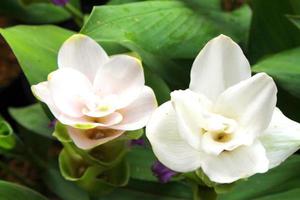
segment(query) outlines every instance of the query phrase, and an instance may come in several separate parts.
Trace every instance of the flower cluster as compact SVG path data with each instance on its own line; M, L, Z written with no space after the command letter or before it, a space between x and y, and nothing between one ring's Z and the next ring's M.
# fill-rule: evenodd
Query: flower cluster
M202 50L194 61L191 72L191 80L189 88L185 90L176 90L171 93L171 100L163 104L158 109L154 93L151 88L145 86L143 70L140 60L127 55L116 55L109 57L99 44L87 36L76 34L67 40L62 46L58 55L58 69L49 74L47 81L32 86L32 90L37 97L47 105L58 121L66 126L70 137L79 148L90 149L119 137L126 131L141 129L146 125L146 134L159 161L151 168L162 182L166 182L178 172L189 172L201 169L208 176L211 181L219 183L230 183L257 173L262 173L278 165L299 148L300 134L300 125L284 116L276 106L276 98L277 90L273 79L265 73L261 73L251 76L250 65L239 46L226 36L222 35L210 41ZM141 145L145 144L138 140L131 143Z

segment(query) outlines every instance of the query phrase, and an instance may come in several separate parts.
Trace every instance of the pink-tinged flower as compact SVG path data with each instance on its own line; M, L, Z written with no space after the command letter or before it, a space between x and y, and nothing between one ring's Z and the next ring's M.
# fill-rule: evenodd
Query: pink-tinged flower
M263 72L252 76L250 66L240 47L227 36L222 35L207 43L195 59L191 71L191 82L188 90L178 90L171 93L171 100L160 106L153 114L146 127L146 134L159 161L172 170L179 172L190 172L201 168L211 181L219 183L230 183L242 178L248 177L257 173L263 173L283 162L286 158L299 149L300 145L300 124L285 117L276 106L276 86L272 78Z
M58 54L58 69L48 75L48 80L32 86L32 90L36 97L47 104L54 116L63 124L68 125L69 134L77 146L84 149L89 149L103 143L111 140L117 137L127 130L136 130L145 126L151 114L157 106L155 96L151 88L145 86L143 69L139 60L133 57L126 55L116 55L109 57L99 44L87 36L80 34L76 34L69 38L62 46Z

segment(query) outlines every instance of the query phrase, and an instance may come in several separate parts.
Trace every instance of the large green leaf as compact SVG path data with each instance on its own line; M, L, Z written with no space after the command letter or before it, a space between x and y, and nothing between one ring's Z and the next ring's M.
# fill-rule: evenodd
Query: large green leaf
M4 181L0 181L0 199L3 200L43 200L47 200L47 198L32 190L23 186L16 184Z
M131 151L127 154L127 159L130 165L130 177L138 180L153 181L157 181L157 179L153 174L151 170L152 165L153 165L156 160L156 159L153 153L149 148L141 147L133 147Z
M129 185L123 188L119 188L109 195L99 198L99 200L136 200L140 199L147 200L151 200L155 199L160 200L187 200L192 199L192 191L190 186L185 183L176 183L174 182L166 184L154 183L155 182L140 181L131 179Z
M282 199L290 200L299 199L300 193L299 186L300 188L300 173L299 169L300 163L300 155L295 155L290 158L280 166L271 170L264 174L259 174L252 177L247 180L240 183L235 186L231 192L219 196L219 200L244 200L248 199L263 200L284 200Z
M82 189L74 183L66 180L63 178L58 170L50 168L43 176L43 179L47 186L57 195L63 200L72 200L76 199L85 200L89 200L88 194Z
M242 10L237 10L239 16L235 12L229 13L206 10L201 13L196 13L183 3L176 1L148 1L143 2L112 6L99 6L94 8L89 19L81 31L81 32L91 36L99 42L106 41L111 41L121 43L131 42L149 52L173 58L194 58L204 44L213 37L221 33L227 34L236 38L240 36L240 32L247 32L247 22L244 18L250 19L250 12L248 7L243 7ZM234 25L237 26L237 24L242 26L238 33L226 30L228 26Z
M33 4L27 5L23 4L20 0L1 0L0 3L0 14L2 15L6 15L19 20L30 23L53 23L58 22L69 19L71 16L68 12L61 7L53 5L53 4L45 2L31 3Z
M41 105L37 103L26 107L18 108L10 108L9 111L13 118L22 126L28 130L41 135L48 138L53 138L52 135L53 129L54 128L50 127L49 128L50 120L45 113Z
M299 29L300 29L300 15L289 15L287 16L290 21Z
M119 44L136 52L141 56L143 61L150 70L158 74L169 83L173 87L186 87L188 82L190 63L186 67L179 62L171 59L186 58L193 59L207 41L213 37L221 33L229 35L238 40L247 32L250 16L250 9L246 6L233 12L229 13L218 10L212 10L206 9L195 11L184 3L177 1L146 1L142 2L118 5L108 5L95 7L81 32L90 36L100 43L110 42Z
M46 80L49 73L57 68L57 54L60 47L65 40L73 34L71 31L54 26L17 26L5 29L0 29L0 32L11 47L19 62L27 78L31 84L35 84Z
M286 16L288 14L300 14L300 5L298 0L290 0L286 1L278 0L252 0L251 3L253 12L253 16L252 20L250 33L248 54L250 59L251 63L255 63L261 58L267 55L279 52L283 50L289 49L300 45L300 31L290 22Z
M300 48L296 48L294 49L285 51L266 58L257 63L253 68L253 71L258 72L265 72L272 76L278 83L281 87L285 89L295 96L300 97Z

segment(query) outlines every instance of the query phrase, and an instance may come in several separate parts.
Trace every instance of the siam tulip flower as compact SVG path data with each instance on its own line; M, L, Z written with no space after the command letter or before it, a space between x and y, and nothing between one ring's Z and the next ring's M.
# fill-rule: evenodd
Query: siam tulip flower
M42 102L46 103L57 120L66 125L70 136L78 147L85 149L89 149L118 137L124 132L128 130L136 130L145 126L152 112L157 106L155 96L152 89L144 85L145 83L143 69L139 60L133 57L125 55L116 55L109 57L99 44L87 36L80 34L76 34L67 40L60 49L58 55L58 69L48 75L48 80L32 86L32 91Z
M208 43L196 57L191 70L191 80L189 89L173 91L171 95L171 100L160 106L153 114L146 127L146 134L159 161L172 170L179 172L190 172L200 169L208 176L211 181L219 183L230 183L242 178L246 178L257 173L263 173L278 165L299 148L300 142L300 125L284 116L276 106L276 86L272 78L264 73L259 73L251 77L250 65L239 46L226 36L221 35Z
M142 138L138 139L135 139L131 140L129 145L132 146L138 146L145 147L146 146L145 142L146 141Z
M154 175L158 178L159 182L164 183L166 183L170 181L172 177L178 174L178 173L173 171L161 163L162 162L157 161L152 165L151 169Z
M70 1L68 0L51 0L53 4L60 6L64 6Z

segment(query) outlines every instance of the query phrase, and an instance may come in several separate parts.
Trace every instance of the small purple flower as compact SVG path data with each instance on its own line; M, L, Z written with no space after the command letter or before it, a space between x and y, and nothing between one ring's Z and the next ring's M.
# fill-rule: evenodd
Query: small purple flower
M70 1L68 0L51 0L53 4L60 6L64 6Z
M168 168L160 162L158 161L157 161L152 165L151 169L153 173L158 179L161 183L166 183L170 181L173 176L177 174L177 172L175 172Z
M48 128L52 128L51 129L55 127L57 121L58 120L54 119L50 121L48 125Z
M144 147L145 146L145 142L143 138L139 138L141 139L134 139L130 141L130 146L140 146Z

